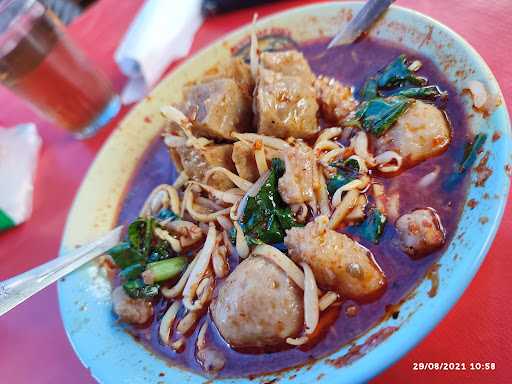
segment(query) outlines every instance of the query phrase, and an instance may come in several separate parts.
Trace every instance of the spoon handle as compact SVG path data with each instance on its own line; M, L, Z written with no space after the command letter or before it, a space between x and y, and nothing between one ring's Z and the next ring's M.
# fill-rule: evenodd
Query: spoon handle
M9 279L0 282L0 317L4 314L33 295L64 276L109 250L111 248L118 243L120 237L122 226L119 226L94 242L82 246L76 250L65 255L57 258Z
M363 32L369 28L374 22L395 0L368 0L361 10L357 14L345 27L338 32L328 45L327 49L328 49L336 45L344 45L353 43L359 36Z

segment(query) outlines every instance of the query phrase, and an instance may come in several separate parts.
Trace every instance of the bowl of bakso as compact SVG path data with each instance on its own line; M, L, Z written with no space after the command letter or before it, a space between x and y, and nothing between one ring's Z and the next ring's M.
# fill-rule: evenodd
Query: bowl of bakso
M360 3L338 2L298 8L250 23L195 55L166 77L145 100L133 108L102 148L78 193L66 226L62 249L78 246L120 223L127 228L118 245L96 261L58 283L63 322L77 354L98 381L105 383L206 382L352 383L368 380L405 354L441 320L472 280L494 237L508 196L510 164L510 123L501 92L486 63L463 39L443 25L416 12L394 6L356 43L325 49L340 25L346 24L361 7Z

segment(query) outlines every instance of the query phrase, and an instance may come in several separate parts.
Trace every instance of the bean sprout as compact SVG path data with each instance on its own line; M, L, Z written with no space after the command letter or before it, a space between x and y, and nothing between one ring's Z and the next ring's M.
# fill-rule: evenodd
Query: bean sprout
M245 235L238 221L236 221L233 223L236 230L236 241L235 245L238 255L243 259L245 259L249 254L250 250L246 240Z
M368 151L368 138L366 132L360 131L351 139L350 144L354 150L356 155L363 159L368 165L372 167L375 165L375 161L372 155Z
M265 244L257 245L253 252L253 256L261 256L271 261L281 268L294 283L300 288L304 291L304 274L290 258L281 252L277 249L269 245Z
M265 150L264 145L261 141L256 141L253 147L254 147L254 153L258 172L260 176L264 174L269 170L265 154Z
M253 15L253 19L251 29L251 33L250 56L250 64L251 74L255 80L258 76L259 61L258 48L258 42L256 32L256 23L258 15L256 13Z
M306 335L313 333L316 328L318 324L319 318L319 307L317 291L317 286L314 275L309 265L305 263L301 263L304 273L304 310L305 322L306 326L305 331Z
M382 172L394 172L398 171L401 167L402 163L402 157L397 153L393 151L386 151L376 156L374 159L378 169Z

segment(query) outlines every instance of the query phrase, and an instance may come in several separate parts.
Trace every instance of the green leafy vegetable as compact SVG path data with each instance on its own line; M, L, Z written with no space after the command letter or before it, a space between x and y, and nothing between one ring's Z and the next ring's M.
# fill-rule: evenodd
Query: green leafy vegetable
M281 198L278 191L278 181L279 175L284 173L284 165L282 161L277 159L273 159L268 179L260 189L256 196L248 198L241 222L241 226L248 240L255 242L259 241L270 244L282 242L284 238L286 230L298 225L294 219L291 210Z
M149 263L157 261L164 260L177 255L172 249L169 243L163 240L158 239L155 245L152 246L150 255L148 256L147 261Z
M172 221L180 219L181 218L172 211L172 210L166 208L162 208L164 209L161 209L156 217L158 220L162 221L166 220L167 221Z
M141 263L135 263L123 269L120 273L120 275L123 281L127 281L131 280L136 279L141 275L145 268Z
M391 88L404 85L404 84L408 83L421 86L426 84L426 79L415 75L416 74L408 68L407 57L403 54L399 56L387 66L377 74L377 83L380 88Z
M369 77L366 81L363 87L360 91L360 96L362 100L370 100L374 98L378 97L378 84L377 80L373 77Z
M145 277L147 273L153 282L159 282L167 280L172 278L176 276L184 270L188 264L188 259L182 256L180 257L176 257L151 263L146 266Z
M138 251L146 258L149 254L150 249L153 236L153 232L155 224L154 219L150 218L145 219L139 218L130 224L128 228L128 240L132 247L133 248Z
M396 87L401 87L405 85L410 84L417 86L422 86L427 84L426 79L415 75L414 72L409 69L406 56L403 53L372 77L368 78L360 91L360 96L362 100L370 100L379 96L379 89L390 89Z
M124 282L123 286L125 290L131 297L148 299L158 294L159 289L158 285L146 285L140 277L143 273L149 269L156 268L157 277L160 278L166 274L170 274L172 271L168 269L171 264L178 270L183 261L181 258L168 265L160 266L158 263L169 260L176 255L168 243L154 236L154 229L157 224L154 218L138 218L128 226L127 235L127 240L110 249L108 252L112 257L117 266L121 269L120 276ZM161 215L170 218L177 217L176 215L165 212Z
M159 284L146 285L140 278L135 280L131 280L123 284L123 287L126 293L131 297L135 299L150 299L158 295L159 291Z
M249 246L254 246L258 245L263 244L263 241L253 237L252 235L246 234L244 232L246 241ZM233 227L229 230L228 235L230 240L233 245L237 244L236 243L236 229ZM242 226L243 229L243 223L241 226Z
M472 143L465 148L464 158L459 167L459 172L464 172L468 169L472 167L476 160L479 153L487 138L487 135L482 133L478 133L475 137Z
M443 98L447 97L447 93L443 91L442 92L438 86L426 86L422 87L414 87L403 89L399 89L391 93L392 96L400 96L417 99L423 99L432 101L438 98Z
M475 137L472 143L467 145L465 149L463 159L460 164L457 165L455 170L443 183L443 189L448 190L452 189L464 178L465 172L473 166L477 158L479 153L487 138L487 134L479 133Z
M277 178L279 178L283 176L285 172L285 164L283 160L279 158L273 158L271 163L271 167L275 172L277 176Z
M386 218L383 213L381 213L379 209L375 208L370 208L368 212L365 220L360 224L355 227L356 233L367 240L373 242L374 244L378 244L383 233L386 222Z
M139 252L131 247L130 243L126 242L122 242L112 248L107 252L113 259L115 263L119 268L123 269L128 267L134 264L139 263L144 261L143 255Z
M345 122L345 126L353 126L364 129L364 130L377 136L380 136L386 132L408 108L415 100L399 96L393 96L395 97L383 98L375 98L371 100L363 102L356 111L355 115L352 119Z
M358 178L359 174L359 163L354 159L349 159L342 161L338 161L330 165L337 168L337 172L336 175L329 179L327 183L327 187L328 191L331 195L335 193L335 191L344 185Z

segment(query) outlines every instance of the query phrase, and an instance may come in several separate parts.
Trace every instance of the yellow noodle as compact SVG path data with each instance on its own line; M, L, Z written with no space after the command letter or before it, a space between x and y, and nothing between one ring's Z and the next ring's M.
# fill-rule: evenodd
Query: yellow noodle
M338 206L341 202L343 193L348 191L355 190L359 190L363 189L367 186L368 182L365 180L359 179L355 179L357 180L353 180L337 189L332 198L332 204L334 207Z
M182 293L185 286L190 275L192 270L197 262L197 255L192 261L187 267L187 268L178 281L173 287L169 288L165 287L161 288L162 295L169 299L178 297Z
M254 144L258 139L267 147L274 148L272 149L282 150L290 147L290 145L285 141L281 139L270 136L263 135L252 133L233 133L232 136L239 140L248 142Z
M239 195L219 190L210 186L206 184L202 184L194 181L193 184L196 185L200 187L209 193L215 198L221 201L229 204L233 204L240 199Z
M171 305L167 310L161 320L159 328L159 335L161 340L167 345L170 339L172 326L181 305L179 301L174 301Z
M173 186L175 189L179 189L184 186L189 179L188 175L187 175L183 170L179 175L177 179L174 181Z
M165 230L161 228L155 226L154 230L154 234L159 238L162 240L166 241L170 244L172 249L176 252L181 252L182 248L179 240L173 237Z
M252 183L248 181L233 173L225 168L219 166L217 167L213 167L208 170L205 175L205 183L208 184L209 178L215 173L220 173L227 177L239 188L245 192L251 188Z
M317 144L321 143L323 141L329 141L334 138L339 136L342 132L342 128L338 127L333 127L322 130L322 132L318 137L315 142L314 148L316 149Z
M217 234L214 223L210 223L208 233L203 247L196 256L197 260L191 272L183 291L183 303L187 309L192 311L197 309L196 303L193 302L196 295L197 288L210 263L213 250Z
M200 317L198 312L196 311L190 311L181 319L176 327L176 331L180 332L181 334L185 334L191 330L196 324L199 318Z
M333 149L328 152L321 155L319 161L324 164L328 165L332 162L337 158L341 158L344 152L344 148L338 147L340 148Z
M354 207L357 201L359 194L359 190L349 190L336 208L329 221L329 227L334 230L341 222L345 217Z
M338 296L339 295L334 292L330 291L328 291L320 298L319 303L319 307L320 311L323 311L327 309L327 308L338 300Z
M300 346L308 342L308 340L309 340L307 336L301 336L303 337L294 338L290 338L290 337L286 339L286 343L290 345L296 346Z

